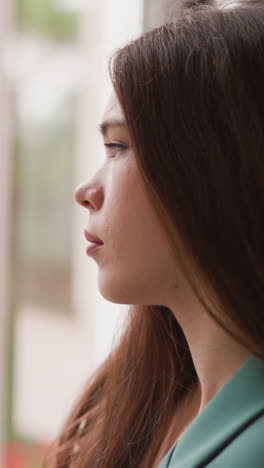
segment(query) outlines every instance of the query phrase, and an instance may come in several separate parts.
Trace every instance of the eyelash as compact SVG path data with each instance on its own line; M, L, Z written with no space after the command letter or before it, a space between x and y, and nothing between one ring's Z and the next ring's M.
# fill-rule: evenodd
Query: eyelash
M117 143L106 143L103 145L107 148L111 148L113 150L112 154L114 155L110 156L109 157L109 158L113 158L119 154L121 152L127 149L127 146L123 144Z

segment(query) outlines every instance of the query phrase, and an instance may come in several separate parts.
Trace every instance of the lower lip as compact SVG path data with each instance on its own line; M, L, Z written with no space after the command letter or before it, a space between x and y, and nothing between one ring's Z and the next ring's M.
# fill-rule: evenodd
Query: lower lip
M87 255L89 255L100 248L101 247L104 245L102 244L93 243L87 247L86 251Z

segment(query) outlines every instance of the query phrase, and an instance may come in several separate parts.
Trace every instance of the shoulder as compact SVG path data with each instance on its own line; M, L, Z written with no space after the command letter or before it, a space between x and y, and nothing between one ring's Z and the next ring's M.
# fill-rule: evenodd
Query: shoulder
M260 468L264 468L264 414L257 419L241 432L231 441L229 441L228 445L224 448L219 453L207 466L211 468L223 468L228 466L234 468L250 468L248 467Z

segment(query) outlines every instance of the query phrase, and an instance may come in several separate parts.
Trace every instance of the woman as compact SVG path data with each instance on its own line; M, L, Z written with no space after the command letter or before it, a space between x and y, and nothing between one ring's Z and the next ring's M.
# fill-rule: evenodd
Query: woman
M255 6L228 8L204 6L185 11L183 18L150 31L117 52L112 60L111 73L114 90L100 126L106 150L106 161L93 177L83 181L76 190L76 200L87 209L88 219L87 228L102 244L88 253L98 265L98 286L102 295L111 302L131 304L128 322L119 343L88 382L55 444L54 466L62 468L193 467L264 467L264 447L262 441L264 429L264 267L263 226L264 192L264 62L264 8Z

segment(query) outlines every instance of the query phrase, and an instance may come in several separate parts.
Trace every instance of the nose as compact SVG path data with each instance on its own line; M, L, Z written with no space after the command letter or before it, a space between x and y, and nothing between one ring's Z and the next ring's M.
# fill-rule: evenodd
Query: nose
M74 195L75 200L82 206L89 209L98 209L102 201L101 189L98 187L92 187L85 182L84 182L80 184L79 184L75 190Z

